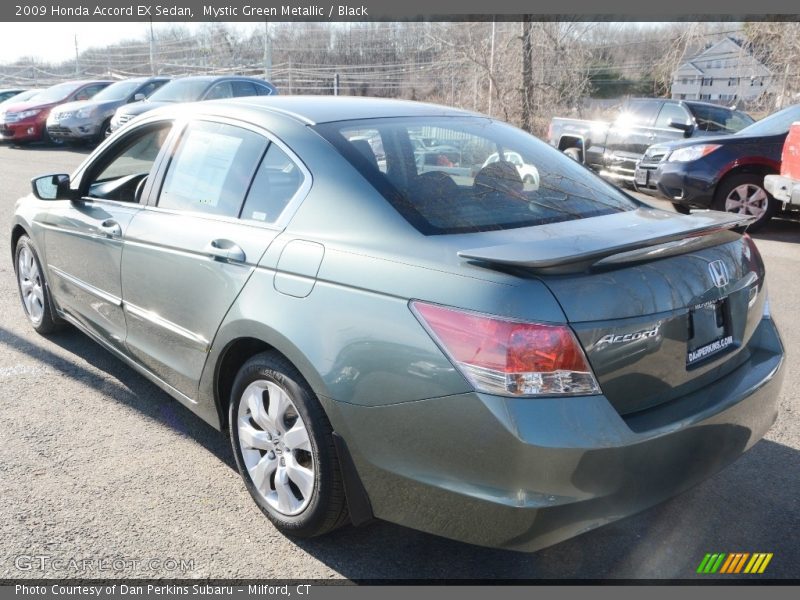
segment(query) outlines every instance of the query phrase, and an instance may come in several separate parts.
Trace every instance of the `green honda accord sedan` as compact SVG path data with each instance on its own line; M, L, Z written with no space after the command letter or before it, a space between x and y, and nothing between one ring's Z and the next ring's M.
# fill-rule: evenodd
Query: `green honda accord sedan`
M95 340L216 428L227 430L245 486L267 517L285 534L304 538L377 518L474 544L532 551L661 502L714 474L757 442L775 421L784 353L768 304L763 263L741 216L710 211L685 215L648 208L524 131L482 115L433 105L389 100L286 96L199 103L151 111L106 140L74 173L36 177L31 195L17 201L11 251L25 316L42 335L68 323ZM414 139L439 139L448 156L416 161ZM536 181L524 181L513 163L486 159L514 153L539 173Z

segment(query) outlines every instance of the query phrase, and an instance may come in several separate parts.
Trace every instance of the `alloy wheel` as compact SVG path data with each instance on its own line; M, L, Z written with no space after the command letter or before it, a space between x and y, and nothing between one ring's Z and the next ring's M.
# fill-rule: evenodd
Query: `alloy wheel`
M41 323L44 312L44 296L42 278L39 268L32 251L27 246L23 246L20 251L18 257L18 264L17 275L24 306L30 319L35 325Z
M760 219L764 215L767 210L769 202L769 198L765 190L757 185L749 183L745 183L732 189L729 193L725 200L725 211L735 213L754 216Z
M246 387L239 400L237 428L239 444L244 464L255 488L272 509L286 516L298 515L310 504L315 488L316 472L308 430L293 401L284 389L272 381L258 380Z

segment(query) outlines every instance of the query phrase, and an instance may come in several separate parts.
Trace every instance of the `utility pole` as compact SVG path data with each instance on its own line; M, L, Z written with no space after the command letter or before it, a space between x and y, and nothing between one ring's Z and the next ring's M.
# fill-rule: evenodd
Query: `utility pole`
M339 96L340 90L340 77L339 73L335 73L334 78L334 96Z
M527 14L523 16L522 29L522 84L523 88L522 93L522 129L527 132L531 132L531 104L530 99L533 76L532 72L531 41L531 17Z
M264 77L267 81L271 81L272 77L272 47L271 38L269 34L269 21L265 20L264 37Z
M493 91L493 74L494 64L495 42L496 24L493 17L491 35L490 57L489 74L489 98L488 115L492 117Z
M150 59L151 75L155 75L157 74L155 62L155 39L152 18L150 21L150 32L149 49Z
M79 56L78 42L77 39L77 34L74 34L75 57L75 75L77 79L80 75Z

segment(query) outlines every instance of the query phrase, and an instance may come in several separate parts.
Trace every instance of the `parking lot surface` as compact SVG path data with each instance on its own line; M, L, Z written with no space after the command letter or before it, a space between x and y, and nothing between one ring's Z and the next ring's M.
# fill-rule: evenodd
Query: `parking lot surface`
M775 554L765 573L760 578L800 578L800 546L795 537L800 528L800 373L793 367L800 337L800 223L776 219L754 237L766 263L771 306L787 349L787 366L779 419L765 438L733 465L689 492L636 516L619 521L531 555L473 547L381 522L358 528L348 527L320 540L292 541L279 534L253 503L235 469L228 439L79 332L69 329L47 338L36 335L25 319L18 296L10 252L9 231L15 200L29 191L31 176L72 171L89 151L83 148L0 147L0 277L0 541L0 579L55 577L137 577L357 579L412 579L691 578L706 553L769 552Z

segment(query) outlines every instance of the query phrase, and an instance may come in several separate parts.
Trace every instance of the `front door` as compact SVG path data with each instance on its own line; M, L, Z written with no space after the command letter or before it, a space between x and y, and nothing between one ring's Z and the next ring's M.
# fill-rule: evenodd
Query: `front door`
M171 124L167 123L129 133L81 171L75 183L79 188L81 196L77 201L57 201L53 209L43 215L43 221L47 268L56 301L63 311L118 349L123 350L126 333L126 324L122 308L120 269L124 238L132 219L142 208L137 195L154 165Z

